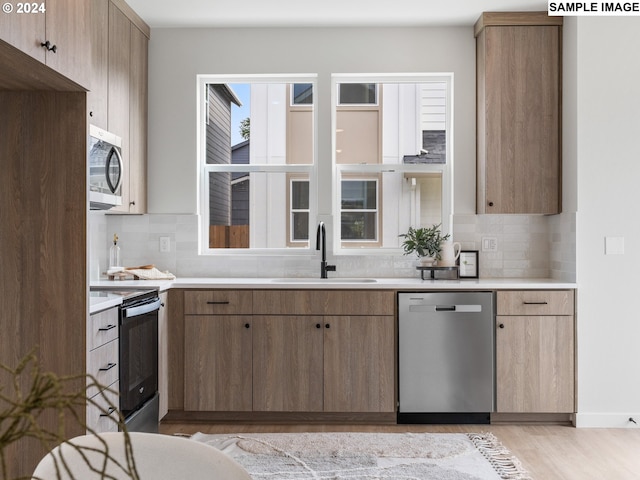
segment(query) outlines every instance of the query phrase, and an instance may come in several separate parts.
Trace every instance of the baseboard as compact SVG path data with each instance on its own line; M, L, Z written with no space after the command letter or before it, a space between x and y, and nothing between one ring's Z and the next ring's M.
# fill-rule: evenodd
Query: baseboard
M567 413L491 413L491 424L536 424L559 425L573 425L573 414Z
M576 428L640 428L640 412L636 412L634 413L579 413L575 414L576 418ZM630 420L630 417L634 419L636 423Z

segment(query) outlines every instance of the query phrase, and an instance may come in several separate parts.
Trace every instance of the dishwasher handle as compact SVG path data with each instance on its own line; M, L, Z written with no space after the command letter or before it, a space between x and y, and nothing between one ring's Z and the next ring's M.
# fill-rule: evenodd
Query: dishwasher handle
M437 305L435 306L435 310L436 312L445 311L456 311L456 305Z
M422 313L443 312L472 313L483 312L482 305L476 304L439 305L418 304L420 305L409 305L408 310L409 313Z

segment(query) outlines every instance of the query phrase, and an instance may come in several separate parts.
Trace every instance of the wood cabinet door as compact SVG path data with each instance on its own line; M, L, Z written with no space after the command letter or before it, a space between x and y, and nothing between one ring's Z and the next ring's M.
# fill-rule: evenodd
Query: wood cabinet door
M478 37L478 213L556 214L560 212L561 199L560 84L561 60L560 56L561 26L502 26L485 28Z
M90 123L104 130L108 130L108 121L107 117L108 105L107 101L108 93L109 43L109 0L91 0L91 73L87 95L87 107Z
M10 2L14 9L12 13L2 13L0 16L0 38L4 41L43 63L45 63L46 53L46 49L41 46L42 42L46 41L45 36L46 29L45 24L46 18L46 14L25 14L17 13L15 2ZM49 0L45 6L49 7L49 2L54 3Z
M521 413L571 413L575 411L574 398L574 316L498 316L496 322L496 383L497 391L496 406L498 412Z
M185 337L184 409L188 411L252 411L252 349L253 321L251 316L241 316L185 315Z
M130 153L129 149L130 117L130 106L129 93L130 75L131 21L110 1L109 6L109 39L108 62L109 66L108 83L108 131L122 138L123 177L122 182L122 205L112 209L112 211L129 212L129 165Z
M147 209L147 98L148 72L148 39L132 22L131 27L131 57L130 80L130 144L129 167L129 213L146 213Z
M311 316L254 316L253 349L253 411L304 412L322 412L323 405L323 318Z
M324 412L395 412L395 373L394 316L328 316L323 318L324 326Z
M84 87L89 87L91 62L91 2L84 0L48 0L46 4L46 39L56 46L56 52L50 51L46 53L46 64L53 69Z

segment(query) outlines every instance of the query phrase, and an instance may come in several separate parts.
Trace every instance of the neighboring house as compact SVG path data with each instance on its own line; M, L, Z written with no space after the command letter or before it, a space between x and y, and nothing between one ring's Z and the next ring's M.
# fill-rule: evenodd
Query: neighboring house
M231 225L236 226L246 225L248 227L250 224L250 178L249 173L244 172L240 173L231 173ZM250 154L250 141L248 140L232 146L231 161L232 164L249 164Z

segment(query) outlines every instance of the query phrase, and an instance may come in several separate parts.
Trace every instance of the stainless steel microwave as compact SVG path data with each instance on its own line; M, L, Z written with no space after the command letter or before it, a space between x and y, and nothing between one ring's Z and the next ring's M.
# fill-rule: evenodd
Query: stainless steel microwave
M122 194L123 164L121 151L122 145L122 139L116 135L90 124L89 147L89 197L91 210L105 210L122 204Z

